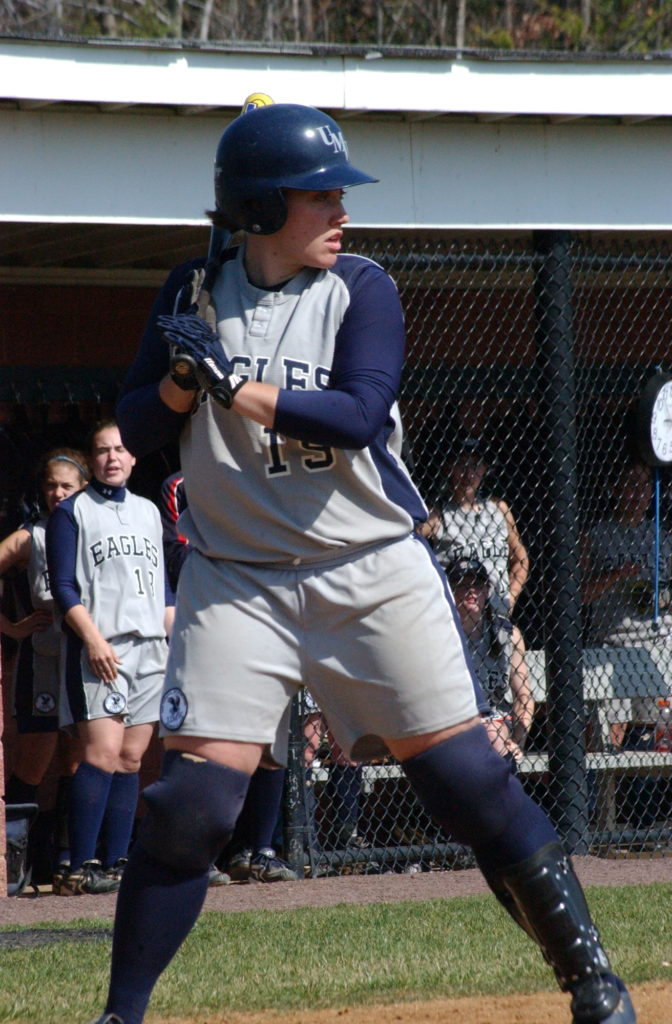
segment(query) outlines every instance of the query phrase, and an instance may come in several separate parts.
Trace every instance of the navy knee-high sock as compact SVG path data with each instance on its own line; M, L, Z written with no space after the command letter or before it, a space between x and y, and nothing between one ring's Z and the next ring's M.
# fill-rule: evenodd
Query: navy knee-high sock
M492 750L484 729L479 725L455 736L404 762L403 767L416 793L428 811L450 836L471 846L478 863L489 883L496 871L523 862L549 842L560 842L557 834L546 814L525 792L519 780L511 774L507 762Z
M330 771L328 781L325 788L325 802L329 805L333 806L337 823L354 827L359 819L362 771L361 765L344 765L334 764Z
M69 824L71 871L79 868L84 861L95 858L97 842L104 815L113 775L83 760L73 776L70 791Z
M178 871L151 858L137 841L133 847L123 876L116 909L110 983L106 1012L117 1014L125 1024L141 1024L152 990L159 976L171 960L195 923L204 901L208 886L208 871L188 874Z
M134 824L139 792L139 772L129 773L115 772L110 787L102 828L105 850L103 861L105 867L112 866L118 859L127 857Z
M229 847L229 853L248 848L255 853L260 849L274 846L274 834L281 808L284 782L286 773L284 769L267 769L259 766L252 776L242 809L237 821Z
M502 833L496 837L474 842L472 849L479 867L488 883L492 886L495 873L500 870L525 861L547 844L560 842L558 835L544 811L522 790L522 795L515 815Z

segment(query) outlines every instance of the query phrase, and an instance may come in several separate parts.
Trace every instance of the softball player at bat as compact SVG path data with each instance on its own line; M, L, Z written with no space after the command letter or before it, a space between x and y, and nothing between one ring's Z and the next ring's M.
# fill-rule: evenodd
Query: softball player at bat
M122 444L117 424L109 419L93 428L91 450L92 480L86 489L61 503L52 515L47 530L47 554L52 593L65 623L62 665L65 700L61 712L61 725L74 725L82 745L82 760L72 780L69 814L71 864L53 888L61 896L117 890L126 859L137 806L140 763L156 724L167 651L164 617L166 604L161 525L158 509L152 502L133 494L125 487L136 460ZM95 857L100 832L104 835L104 861Z
M220 139L215 165L216 224L245 231L243 244L223 254L204 319L197 317L185 282L194 265L174 270L156 302L138 355L127 377L117 411L125 442L138 456L178 436L189 505L178 526L195 549L182 569L161 714L166 753L161 779L145 791L147 813L119 890L108 1006L97 1024L140 1024L154 984L192 927L206 894L208 865L231 834L249 783L262 755L284 760L290 699L305 681L347 757L363 758L389 751L399 760L422 804L457 842L469 843L497 898L541 947L564 989L571 992L574 1024L631 1024L636 1018L626 989L612 973L573 869L549 821L491 747L477 713L471 665L446 580L426 542L414 530L428 515L401 459L401 434L396 399L404 357L404 330L400 302L390 277L371 260L341 253L345 214L343 189L376 180L351 165L343 132L329 116L307 106L280 103L240 115ZM170 368L167 340L192 363L189 379Z

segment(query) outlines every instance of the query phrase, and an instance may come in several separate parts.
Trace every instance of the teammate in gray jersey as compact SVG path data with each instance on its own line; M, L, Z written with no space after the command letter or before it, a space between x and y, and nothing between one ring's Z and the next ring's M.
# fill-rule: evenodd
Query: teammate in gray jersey
M89 475L85 456L79 451L68 448L50 450L42 459L37 473L44 511L36 521L27 521L0 543L0 577L20 570L20 575L13 580L19 619L13 622L0 612L0 632L19 642L13 673L13 702L17 733L14 748L13 770L5 786L6 805L36 804L40 785L57 751L58 746L60 679L59 665L60 631L54 620L52 597L47 569L45 537L48 518L61 501L85 486ZM62 773L58 784L57 813L63 808L71 774L76 768L78 753L75 741L65 739L62 743ZM62 841L64 856L67 842L62 813L57 837Z
M206 895L209 864L230 835L260 758L285 759L289 703L303 682L311 690L344 754L355 759L390 751L401 763L421 802L455 840L470 844L489 883L516 921L538 941L571 999L575 1024L629 1024L636 1019L626 989L612 973L571 865L549 821L494 751L477 714L472 667L445 576L416 528L428 515L401 459L401 432L396 404L405 351L401 305L390 277L372 261L341 253L346 216L342 189L375 180L351 165L343 132L329 116L313 108L280 103L244 113L225 130L215 160L216 225L244 230L244 242L210 267L195 306L185 281L193 266L174 271L156 302L137 358L127 377L117 411L126 443L138 455L179 436L189 510L178 526L194 547L180 578L161 718L166 750L161 779L144 792L148 808L119 893L107 1010L98 1024L140 1024L154 984L191 929ZM171 372L167 340L175 347Z
M64 623L63 678L65 697L60 724L75 727L83 748L82 761L72 781L69 815L71 860L55 883L54 891L61 895L104 892L117 889L127 855L136 810L140 764L156 723L167 650L165 623L166 600L160 515L154 503L131 493L125 486L136 460L121 442L118 425L112 420L100 422L92 432L91 459L93 475L88 488L62 503L51 516L47 532L47 555L52 591ZM100 832L104 834L104 864L95 856Z
M492 605L497 612L510 616L529 575L529 558L510 507L502 499L481 494L489 463L487 447L480 438L465 436L459 440L453 456L446 463L446 489L437 507L433 509L423 531L432 541L439 560L443 566L458 558L477 559L487 567L493 590Z

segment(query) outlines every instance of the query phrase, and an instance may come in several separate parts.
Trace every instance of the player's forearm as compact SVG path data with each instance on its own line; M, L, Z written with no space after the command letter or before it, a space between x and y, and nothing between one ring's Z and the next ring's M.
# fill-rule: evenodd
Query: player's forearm
M510 574L509 581L510 610L512 610L518 599L527 579L527 571L523 573L515 574Z
M176 610L174 605L170 606L166 606L164 614L164 629L167 638L170 638L174 622Z
M522 747L529 731L533 720L535 704L530 693L526 696L520 697L514 700L512 712L513 726L512 735L514 740Z
M64 619L66 623L80 638L84 644L96 643L104 639L98 629L95 625L88 611L81 603L70 608L65 614Z
M279 389L275 386L249 380L235 395L232 407L236 412L270 428L274 426ZM188 414L192 408L197 392L192 390L186 391L178 387L169 375L160 382L159 394L162 401L169 409L178 414Z
M386 386L377 387L372 381L366 381L347 389L334 389L311 391L283 390L279 392L276 417L273 426L279 433L300 441L310 442L348 450L360 450L371 444L378 437L386 422L395 397L391 389Z
M21 528L4 539L0 544L0 576L12 568L24 568L28 565L31 546L31 534L26 530Z
M85 607L81 604L71 607L64 617L67 624L81 639L91 669L96 677L107 683L113 683L117 675L117 667L121 662L111 645L102 635L94 623Z
M278 399L280 389L278 387L249 380L236 394L233 401L232 409L239 414L247 417L260 424L269 428L273 428L275 424Z
M512 605L515 603L526 583L529 575L529 559L526 549L520 544L512 554L509 572L509 588Z

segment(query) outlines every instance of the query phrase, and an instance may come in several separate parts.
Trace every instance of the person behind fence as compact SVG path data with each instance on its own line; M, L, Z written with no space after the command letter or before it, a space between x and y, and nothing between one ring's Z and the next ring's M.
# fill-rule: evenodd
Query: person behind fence
M658 564L657 613L654 618L656 551L656 524L648 515L653 497L652 469L639 459L630 459L623 466L613 484L611 514L590 527L582 538L583 600L589 611L589 639L592 644L645 650L669 665L672 646L672 537L664 527L658 539ZM658 694L634 696L628 700L614 699L608 711L611 738L614 745L625 750L650 750L654 748L660 700L670 698L669 674ZM626 785L638 824L644 827L653 823L657 815L657 780L633 778ZM637 665L633 659L633 682L636 686Z
M117 900L108 1004L99 1022L140 1024L155 983L196 922L207 890L208 865L232 833L252 776L264 754L285 763L291 700L305 682L344 752L356 761L389 752L398 759L423 805L457 842L470 844L492 889L516 922L536 940L571 999L574 1023L630 1024L636 1017L626 988L611 970L573 867L552 825L491 746L477 713L472 669L443 573L417 527L428 513L401 459L401 430L397 404L405 347L402 307L389 274L370 259L341 252L347 216L343 189L375 180L351 164L342 130L326 113L298 104L276 104L242 114L230 123L219 142L215 163L216 225L244 230L243 241L211 266L210 302L192 305L193 262L172 272L155 304L136 359L123 384L117 411L126 443L138 456L179 436L189 506L180 527L194 548L183 567L163 696L162 727L166 751L161 779L144 792L148 807Z
M277 838L282 826L282 806L285 776L285 769L260 765L253 775L240 816L228 847L221 854L217 865L213 864L210 869L210 886L251 880L268 883L298 879L297 873L276 853ZM177 471L164 480L160 489L159 506L163 529L163 546L166 570L171 588L177 593L180 571L191 549L189 542L179 529L179 518L188 505L182 472Z
M126 860L137 808L140 764L157 720L167 650L165 615L166 600L160 516L155 504L130 492L126 486L136 460L123 444L117 423L106 419L95 426L91 436L92 479L88 487L60 503L50 517L46 533L48 567L53 597L64 622L63 679L66 694L61 709L61 726L73 727L82 744L82 760L72 780L69 814L71 864L64 865L54 883L54 892L63 896L116 891ZM103 864L96 854L100 836L103 848Z
M0 612L0 632L19 642L13 673L13 704L16 727L13 768L5 786L5 803L13 807L37 805L39 787L56 753L59 739L59 714L60 674L59 670L60 630L54 620L52 596L47 568L45 539L48 518L61 501L85 486L89 475L86 457L82 452L68 448L57 448L43 455L37 473L42 509L37 519L27 521L0 543L0 577L13 572L14 593L21 618L13 622ZM77 768L78 750L72 741L65 752L65 771L58 783L57 809L62 809L72 773ZM13 810L7 814L12 821L12 831L17 832L22 821L21 834L27 839L28 821L34 820L37 807L22 818ZM62 814L56 828L56 841L61 838L60 857L69 856ZM19 865L24 886L30 876L28 865Z
M335 850L345 848L351 852L367 848L371 845L360 832L359 825L362 809L362 795L363 765L346 757L334 738L323 715L307 690L302 697L306 713L303 725L306 744L304 753L308 791L309 819L307 823L315 850L321 848L317 839L316 802L314 795L314 767L326 768L327 774L323 799L327 809L322 825L327 847ZM327 753L326 761L321 757L315 765L318 752L324 745Z
M490 462L488 446L483 439L462 433L457 438L453 451L444 464L445 487L422 530L432 543L443 566L457 558L476 558L487 567L493 589L491 601L495 610L510 616L529 575L529 559L512 512L507 503L501 499L483 493L483 486Z
M492 586L487 568L478 559L458 558L445 568L480 683L494 710L488 724L497 732L496 749L504 748L503 753L518 763L522 758L525 741L533 719L535 706L531 690L529 673L525 658L525 644L519 628L506 617L494 611L491 602Z

